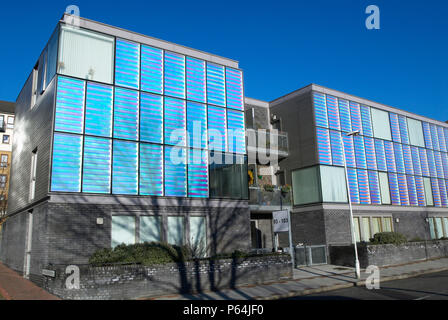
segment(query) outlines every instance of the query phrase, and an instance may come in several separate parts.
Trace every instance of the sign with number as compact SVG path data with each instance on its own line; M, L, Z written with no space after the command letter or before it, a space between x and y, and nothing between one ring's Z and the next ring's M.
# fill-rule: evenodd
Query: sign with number
M283 211L277 211L273 212L273 229L274 233L285 232L289 232L289 228L288 211L286 210Z

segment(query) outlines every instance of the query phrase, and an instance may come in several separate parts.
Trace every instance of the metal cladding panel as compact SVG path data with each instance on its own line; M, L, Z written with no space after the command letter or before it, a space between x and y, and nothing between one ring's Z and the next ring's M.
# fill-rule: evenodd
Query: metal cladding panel
M165 163L164 170L165 192L165 196L187 197L187 187L186 156L186 150L183 148L165 146Z
M423 177L415 176L416 194L417 192L418 205L421 206L426 206L426 202L425 191L424 186Z
M81 167L82 159L81 161L82 149L82 136L62 133L54 133L52 166L51 187L51 191L80 192L81 190Z
M356 163L354 147L353 137L344 135L343 138L345 153L345 155L347 166L352 167L356 167Z
M419 204L417 193L415 177L410 175L408 176L407 177L407 181L409 197L409 202L411 206L418 206Z
M366 157L365 150L364 141L364 137L360 136L354 136L354 141L356 160L356 164L357 168L367 169Z
M362 131L364 136L374 137L373 136L373 130L371 118L370 107L363 105L361 105L360 109L361 113L362 123L363 130Z
M447 148L446 139L444 131L444 128L440 126L437 126L438 139L439 141L440 151L447 152Z
M139 114L139 95L138 91L131 90L118 88L115 88L114 117L114 138L118 138L132 140L138 140L139 132L138 134Z
M321 93L314 92L313 97L315 116L316 125L322 127L328 128L328 118L326 104L326 96L323 94L319 94Z
M188 143L188 147L199 148L203 149L207 148L207 109L205 104L187 101L187 121Z
M227 110L228 139L228 146L229 152L244 154L246 153L245 140L245 133L244 114L243 112L232 110Z
M226 109L212 106L208 106L208 116L207 120L208 124L209 143L208 144L210 150L221 151L227 151L226 122Z
M428 160L429 172L431 177L436 177L438 176L436 166L434 152L433 150L426 150Z
M406 206L410 205L409 200L409 194L407 182L406 175L402 174L398 174L398 183L400 198L400 202L402 206Z
M342 128L340 126L339 111L337 98L329 95L327 95L326 100L326 101L328 116L329 127L330 129L339 130Z
M121 39L117 39L116 44L115 76L115 84L119 86L135 89L139 89L139 85L140 77L139 73L140 67L140 44Z
M409 174L413 175L414 173L414 168L413 164L412 159L411 147L408 145L402 145L405 170L406 174Z
M207 79L207 100L208 104L211 104L223 107L227 106L226 105L226 101L225 78L225 74L224 67L222 66L211 63L207 63L206 69Z
M394 147L392 142L388 141L384 141L385 152L386 158L387 168L389 172L395 172L397 171L395 159Z
M164 132L165 144L171 145L186 146L186 104L185 100L177 99L173 98L165 97L164 116Z
M206 150L194 149L189 149L188 160L188 196L191 197L207 198L209 190L208 173L208 153Z
M348 101L340 99L338 99L339 110L340 120L341 130L345 132L352 132L351 119L349 103Z
M397 143L394 143L394 150L396 165L396 169L398 173L405 173L404 159L403 154L402 145Z
M438 181L440 193L441 202L442 206L447 207L448 205L448 201L447 188L446 181L443 179L438 179Z
M368 174L367 175L367 170L363 170L357 169L358 180L359 196L361 205L362 204L371 204L370 192Z
M106 137L111 137L112 135L113 98L113 87L111 86L88 82L87 85L86 108L85 115L85 134Z
M125 194L136 195L138 192L138 145L136 142L129 141L113 140L113 160L112 183L112 194Z
M163 50L143 45L141 47L141 90L159 94L163 94L164 82L164 61Z
M421 176L422 174L422 165L421 165L419 149L416 147L411 147L411 154L413 166L414 174L417 175Z
M438 179L434 178L431 178L432 192L433 192L434 206L439 207L443 206L442 205L442 204Z
M426 148L433 149L433 145L432 140L431 131L429 123L423 122L423 129L424 137Z
M331 149L332 159L332 163L333 165L344 166L344 158L342 142L342 137L340 132L330 130Z
M359 130L362 134L362 122L360 109L360 105L358 103L350 102L352 101L349 102L351 115L352 125L352 129L353 131L357 131Z
M164 91L165 95L171 96L179 98L185 98L185 56L170 52L165 51L164 62Z
M321 128L317 127L319 128L316 128L317 132L318 151L319 159L319 163L322 164L332 165L331 149L330 144L330 139L329 130Z
M390 121L392 136L393 141L396 142L400 143L401 141L400 127L399 124L398 115L393 113L390 113Z
M420 162L422 171L422 175L425 176L429 177L430 175L430 173L426 149L422 148L419 148Z
M398 117L400 132L401 142L404 144L409 144L409 135L408 130L406 117L401 115L398 116Z
M159 145L152 144L140 143L140 155L139 159L140 171L140 178L139 182L140 186L140 195L146 195L163 196L163 150L163 146Z
M393 173L389 173L389 182L390 186L391 200L393 205L399 205L401 204L400 197L400 192L399 187L397 174Z
M352 168L348 168L347 171L348 176L348 180L350 196L352 203L357 204L361 203L360 202L359 195L358 181L357 170Z
M111 172L111 158L112 144L111 139L86 136L84 142L83 176L82 189L83 192L98 193L110 193L111 179L110 180Z
M436 168L437 176L439 178L444 178L444 173L442 159L442 155L440 152L436 151L434 151L435 164Z
M381 197L379 183L378 172L376 171L370 171L369 169L368 174L369 182L370 194L371 204L381 204Z
M242 72L239 70L228 68L226 67L226 82L227 104L227 108L239 110L244 112L243 82Z
M55 118L55 130L58 131L83 134L84 112L85 86L85 81L59 76L58 79Z
M157 143L163 143L163 115L164 111L163 106L163 97L158 95L146 93L142 92L140 98L140 139L141 141Z
M375 139L375 151L377 160L377 164L378 170L385 171L387 171L387 167L386 160L385 152L384 141L383 140Z
M206 78L205 61L189 57L186 57L186 81L187 99L199 102L206 103Z
M364 137L365 151L367 164L367 168L371 170L377 170L376 153L375 151L374 138Z
M436 125L432 124L430 124L430 128L432 141L434 151L435 150L440 151L440 146L439 142L437 129Z

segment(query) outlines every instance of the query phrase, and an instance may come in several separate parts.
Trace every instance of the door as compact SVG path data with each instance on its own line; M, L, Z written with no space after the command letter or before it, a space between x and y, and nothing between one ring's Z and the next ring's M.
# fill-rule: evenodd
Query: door
M32 233L33 219L33 215L30 211L28 214L28 224L26 240L25 245L24 269L24 277L28 279L29 279L30 271L31 258L32 242Z
M197 257L205 257L207 252L206 229L206 221L205 217L201 217L197 216L198 217L190 217L189 224L189 228L190 245L194 255Z

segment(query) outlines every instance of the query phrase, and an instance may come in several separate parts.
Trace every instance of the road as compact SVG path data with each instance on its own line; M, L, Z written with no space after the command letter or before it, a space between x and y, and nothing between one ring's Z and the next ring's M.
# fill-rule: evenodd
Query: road
M428 274L412 278L385 282L380 285L380 289L376 290L368 290L365 286L359 287L354 287L316 294L289 298L288 300L376 300L448 300L448 271L443 272Z

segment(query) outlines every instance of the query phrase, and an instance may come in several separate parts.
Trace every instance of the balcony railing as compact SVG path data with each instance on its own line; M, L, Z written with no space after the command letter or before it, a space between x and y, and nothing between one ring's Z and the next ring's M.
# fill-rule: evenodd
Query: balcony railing
M275 189L271 191L268 191L263 188L259 187L250 187L249 189L250 197L249 201L249 205L259 207L260 210L265 209L279 209L289 207L291 206L291 191L285 192L281 191L281 189Z
M247 133L247 146L249 151L256 149L258 151L264 151L268 154L273 154L277 153L280 158L286 158L289 154L288 133L275 130L250 129L246 129Z

